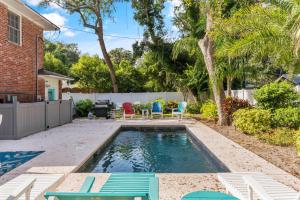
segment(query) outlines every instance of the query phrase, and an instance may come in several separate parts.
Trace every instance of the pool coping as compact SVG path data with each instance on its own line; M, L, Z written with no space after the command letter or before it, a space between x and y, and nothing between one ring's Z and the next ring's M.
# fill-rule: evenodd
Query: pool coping
M73 124L69 124L49 130L40 132L34 135L15 141L0 141L0 151L6 148L2 146L6 144L8 150L18 149L24 143L28 146L24 150L28 150L27 148L31 148L31 150L41 150L41 148L34 147L29 142L43 141L45 135L51 135L59 141L70 135L74 137L72 142L81 142L80 140L86 139L87 144L90 141L92 145L85 144L86 146L82 145L82 148L90 147L87 149L79 149L80 154L76 160L72 160L67 153L64 148L77 148L76 144L70 147L62 147L61 144L52 144L42 149L48 151L33 159L27 163L9 172L0 178L0 184L5 182L22 173L62 173L66 175L76 172L96 151L108 144L122 126L184 126L198 140L232 172L256 171L264 173L281 182L300 191L300 180L292 175L279 168L229 139L212 129L202 123L191 120L173 120L166 119L162 120L129 120L123 121L81 120L75 120ZM59 159L54 163L46 162L45 159L51 159L54 155L59 153L65 155L59 155ZM56 168L53 168L54 164L61 165ZM94 141L96 137L100 141ZM58 152L54 151L53 148L58 150Z

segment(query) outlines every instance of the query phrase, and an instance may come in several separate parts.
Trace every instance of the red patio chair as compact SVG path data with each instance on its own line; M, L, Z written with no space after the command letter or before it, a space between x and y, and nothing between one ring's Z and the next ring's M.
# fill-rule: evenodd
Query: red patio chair
M123 118L125 121L126 117L127 116L128 116L132 119L135 115L135 111L134 111L132 103L126 102L125 103L124 102L122 106L123 108Z

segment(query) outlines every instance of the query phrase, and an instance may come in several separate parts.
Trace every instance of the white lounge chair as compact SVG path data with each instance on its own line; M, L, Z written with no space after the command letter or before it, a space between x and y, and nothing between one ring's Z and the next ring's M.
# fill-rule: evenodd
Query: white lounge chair
M265 175L261 173L219 173L218 176L219 181L224 185L228 193L230 193L241 200L300 200L300 193L299 193L285 185L276 181L270 177Z
M0 186L0 200L44 200L44 193L47 192L51 191L55 191L55 188L60 184L63 179L64 175L62 174L23 174L15 178Z

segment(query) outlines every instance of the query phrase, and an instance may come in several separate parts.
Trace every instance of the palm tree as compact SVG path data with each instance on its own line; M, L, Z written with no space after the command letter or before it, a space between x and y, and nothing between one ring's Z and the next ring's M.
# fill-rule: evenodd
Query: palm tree
M298 59L293 52L294 46L294 42L289 31L286 27L287 22L289 19L289 14L287 11L275 6L269 5L267 7L257 3L255 6L244 8L237 12L230 18L218 21L212 34L215 40L222 40L221 44L217 50L216 57L227 57L231 59L245 58L250 66L254 67L269 66L290 71L296 68L298 61Z

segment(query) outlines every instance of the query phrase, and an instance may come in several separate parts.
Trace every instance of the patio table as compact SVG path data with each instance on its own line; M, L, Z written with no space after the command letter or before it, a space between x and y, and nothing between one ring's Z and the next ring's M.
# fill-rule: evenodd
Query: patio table
M184 196L183 196L181 200L240 200L237 198L232 196L221 192L211 191L197 191L189 193Z

